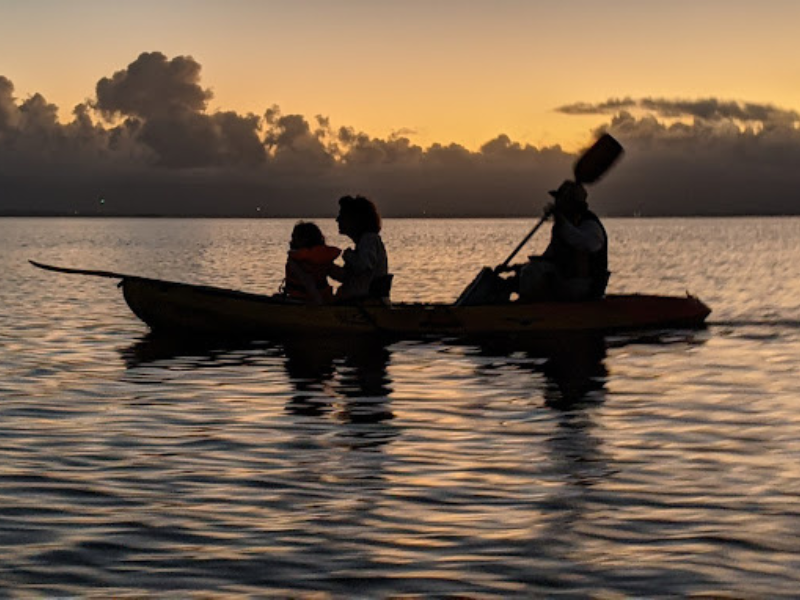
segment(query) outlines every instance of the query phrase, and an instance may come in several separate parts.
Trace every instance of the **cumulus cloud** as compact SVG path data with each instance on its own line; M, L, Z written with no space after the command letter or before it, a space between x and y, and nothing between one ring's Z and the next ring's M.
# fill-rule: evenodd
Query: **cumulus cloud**
M347 192L373 195L387 215L441 214L464 215L536 215L543 201L534 197L568 174L573 157L557 147L540 149L520 144L501 134L475 152L455 143L438 143L425 148L411 141L413 132L400 128L384 139L344 126L334 127L327 116L306 117L298 114L284 114L278 106L268 107L261 116L207 111L211 93L201 85L201 66L191 57L169 58L158 52L142 53L126 67L98 81L95 98L75 108L71 122L58 124L56 108L37 95L19 103L13 96L13 87L7 79L0 82L0 125L14 131L0 139L0 155L17 154L17 167L0 161L0 184L8 193L3 195L0 210L48 210L68 212L94 210L90 202L102 195L108 199L104 209L124 213L195 214L252 214L257 206L265 209L261 214L290 215L333 214L337 197ZM50 178L32 178L23 174L46 167ZM28 141L30 151L19 153L20 139Z
M616 115L604 128L621 141L627 150L626 160L603 188L606 209L613 214L626 214L633 210L652 215L800 214L800 179L794 166L800 161L800 130L790 111L778 111L780 118L775 119L775 112L748 111L750 118L761 113L764 119L749 118L749 126L741 126L742 115L735 110L723 117L720 111L712 112L714 118L668 123L660 121L653 114L638 117L626 112Z
M254 115L241 115L231 112L220 112L212 115L206 114L207 103L212 97L212 93L200 85L201 65L191 57L180 56L170 59L158 52L143 53L126 68L116 72L111 78L103 78L97 83L95 108L106 118L126 117L139 129L138 139L153 151L157 164L169 167L197 167L226 166L234 164L257 165L265 160L265 151L259 136L260 119Z
M333 153L330 147L325 144L330 125L325 118L318 118L318 129L313 132L309 122L301 115L294 114L282 116L278 107L273 107L266 112L265 117L267 125L264 142L271 152L272 162L289 168L307 171L314 171L331 167L334 161Z
M178 56L170 60L160 52L144 52L126 68L115 73L109 78L104 77L96 85L97 100L96 105L99 110L110 115L118 113L140 117L144 119L180 113L195 113L204 111L213 94L199 85L201 66L191 57Z
M17 106L13 95L14 91L14 87L12 82L4 76L0 76L0 132L7 131L16 127L18 122L19 110Z
M292 114L270 105L259 115L207 110L211 92L201 84L201 65L189 56L169 58L158 52L143 53L126 67L98 81L93 98L75 107L68 122L59 121L58 108L38 93L16 99L12 82L0 75L0 213L98 213L98 197L106 199L102 210L110 214L229 215L259 215L318 216L335 214L338 196L356 192L374 197L386 216L443 215L536 217L547 197L545 192L570 175L576 156L558 147L535 147L499 133L475 151L445 141L425 147L413 142L413 132L402 128L385 137L376 137L347 126L334 126L329 116ZM625 145L626 156L610 175L590 190L590 202L598 213L608 215L800 213L800 177L794 168L800 158L800 117L796 111L775 106L712 98L696 100L622 97L596 103L578 102L555 109L562 114L599 116L606 122L586 138L608 130Z
M344 164L351 166L378 165L395 165L416 166L422 163L425 153L423 148L412 143L407 137L395 135L385 139L374 138L347 127L341 127L337 133L338 149Z

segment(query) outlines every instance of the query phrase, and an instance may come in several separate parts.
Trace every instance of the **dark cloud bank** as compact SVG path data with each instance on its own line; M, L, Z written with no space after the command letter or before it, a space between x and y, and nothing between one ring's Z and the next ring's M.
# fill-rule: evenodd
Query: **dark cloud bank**
M575 158L558 147L536 148L499 135L474 152L456 144L419 147L401 133L381 140L347 127L333 128L327 118L285 114L273 106L260 115L207 111L211 92L200 85L201 66L190 57L169 58L157 52L142 54L126 68L98 81L95 97L76 107L69 124L57 120L57 108L38 93L24 100L15 99L13 83L0 75L0 214L59 214L261 216L326 216L334 214L338 196L357 192L375 198L386 216L528 216L537 214L545 201L545 192L568 176ZM613 173L591 190L590 201L597 212L607 215L677 215L800 214L800 114L772 106L708 99L690 101L652 98L620 98L596 104L578 103L556 109L569 115L607 115L609 121L602 129L618 137L628 152Z

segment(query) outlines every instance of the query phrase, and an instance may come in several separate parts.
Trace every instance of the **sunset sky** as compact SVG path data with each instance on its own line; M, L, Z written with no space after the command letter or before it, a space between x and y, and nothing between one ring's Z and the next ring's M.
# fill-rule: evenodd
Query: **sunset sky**
M424 149L434 144L456 144L474 153L503 133L513 142L538 148L560 145L565 152L575 152L591 142L594 130L615 118L618 100L633 120L651 113L663 127L679 122L691 124L711 102L753 114L778 114L787 133L797 132L800 103L800 42L795 29L800 21L800 3L790 0L595 1L583 0L401 1L351 0L261 1L145 0L127 4L96 0L35 0L24 2L0 0L0 75L13 84L13 97L18 105L38 93L57 108L60 123L68 123L76 104L95 101L97 82L127 68L143 53L158 52L168 60L189 56L199 67L196 85L214 94L201 110L210 114L221 110L263 117L268 108L278 105L282 114L299 114L310 122L319 115L328 118L331 129L345 127L379 140L405 138ZM738 128L766 126L762 117L732 117L728 112L711 120L727 119Z
M6 1L0 2L0 72L13 81L20 98L38 91L66 112L92 94L97 80L125 66L143 51L192 56L203 66L202 83L213 90L212 108L260 113L273 104L308 116L323 114L339 125L348 125L381 137L401 129L421 144L457 142L473 149L500 133L537 145L558 143L572 149L586 143L589 129L601 119L557 114L554 108L577 102L598 102L615 97L720 98L800 108L800 55L796 24L800 23L800 3L790 0L672 0L668 1L610 0L497 0L478 2L459 0L416 0L406 1L344 0L262 1L148 0L126 3L92 0Z

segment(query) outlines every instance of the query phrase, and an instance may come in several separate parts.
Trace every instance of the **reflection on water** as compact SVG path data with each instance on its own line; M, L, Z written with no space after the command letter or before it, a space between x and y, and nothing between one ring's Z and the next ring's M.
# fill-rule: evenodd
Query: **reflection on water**
M213 566L201 586L222 590L234 584L251 593L260 586L327 591L334 594L390 595L400 589L430 595L456 593L493 596L547 594L560 586L572 591L605 587L636 593L666 581L670 570L657 560L644 587L613 581L626 570L606 569L595 558L625 551L607 507L632 503L622 493L610 498L607 490L626 466L604 427L604 411L625 401L609 395L609 352L629 351L637 340L574 336L535 342L492 341L396 343L374 338L298 340L229 345L146 336L122 349L129 400L107 415L96 454L107 461L106 445L115 444L131 458L110 463L100 472L114 474L115 490L141 489L135 516L119 526L112 511L83 535L81 549L107 543L108 531L134 545L149 571L169 571L190 582ZM89 571L89 581L133 585L124 571L110 575L97 567ZM67 571L77 569L77 559L56 558ZM651 352L661 340L649 339L641 346ZM694 584L709 587L701 575L695 574ZM158 536L169 522L169 540ZM31 578L43 569L40 555ZM197 550L186 549L183 539L191 540Z
M391 355L388 341L371 336L336 338L301 338L270 342L237 342L226 344L202 339L178 338L149 334L121 353L129 369L157 362L167 369L171 368L171 360L181 358L177 363L181 369L251 364L256 368L266 368L258 362L263 357L279 357L294 392L286 404L286 412L303 417L330 417L344 425L361 425L378 424L390 421L394 416L390 408L389 397L392 391L388 371ZM398 433L387 424L382 430L370 430L353 427L347 432L357 446L364 447L386 443Z
M529 360L514 362L517 367L530 369L533 374L542 374L546 382L543 391L545 403L552 408L559 410L568 410L577 408L584 404L602 402L604 398L605 384L608 373L604 363L606 357L607 343L605 335L594 333L576 333L540 338L509 341L494 339L485 341L479 346L481 353L486 356L505 356L522 355Z
M613 458L604 450L602 439L593 433L597 426L593 411L605 401L608 371L605 364L608 344L605 335L584 333L564 335L541 339L518 341L511 343L498 340L485 341L479 348L481 357L513 357L513 368L531 373L531 381L541 380L541 396L546 407L553 411L555 427L551 430L543 446L552 471L559 478L561 485L554 487L544 501L551 513L545 525L543 538L550 540L553 554L565 559L576 550L577 540L572 530L583 522L590 497L588 489L613 474ZM501 362L495 364L501 367L506 366Z
M339 340L297 340L285 342L282 346L286 356L285 369L296 391L286 410L299 414L319 414L332 410L333 399L343 399L342 410L335 416L344 422L357 423L375 423L392 419L393 415L389 407L388 397L391 393L391 383L387 370L391 356L388 343L378 338L367 337ZM325 390L331 397L320 403L319 390Z
M0 596L82 597L101 590L104 597L358 596L487 597L797 597L798 584L800 382L797 377L800 220L611 220L615 291L681 294L688 289L713 305L715 324L699 334L547 340L544 344L430 340L424 343L273 342L231 347L142 338L145 328L129 313L112 282L32 272L28 258L264 292L274 291L285 263L285 239L294 221L40 220L0 222L1 270L0 380ZM453 300L489 255L503 258L528 227L519 221L403 221L386 222L399 300Z
M180 368L205 368L217 365L245 365L256 362L259 355L284 358L283 366L295 392L287 407L288 411L298 414L319 416L333 411L335 400L348 400L346 410L336 417L351 422L379 422L393 417L388 403L392 390L388 369L391 359L393 341L372 336L333 338L300 338L270 342L237 342L230 344L200 339L167 337L148 334L121 352L128 369L158 362L166 369L171 369L170 360L180 358ZM607 346L606 338L598 333L525 340L487 339L463 342L476 347L476 356L497 358L510 357L515 368L529 369L533 375L543 375L546 383L542 390L545 403L553 409L567 411L603 401L607 371L604 362ZM488 371L504 365L502 360L482 367ZM519 361L520 354L527 360Z

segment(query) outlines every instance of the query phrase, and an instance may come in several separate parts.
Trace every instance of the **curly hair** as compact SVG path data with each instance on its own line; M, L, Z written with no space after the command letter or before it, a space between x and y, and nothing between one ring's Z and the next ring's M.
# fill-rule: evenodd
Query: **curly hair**
M344 196L339 199L340 215L345 215L352 218L357 228L360 233L379 233L382 227L381 218L375 203L363 196L349 196Z
M321 229L314 223L300 220L295 225L292 234L293 239L297 239L302 245L301 247L311 247L319 245L324 245L326 241Z

